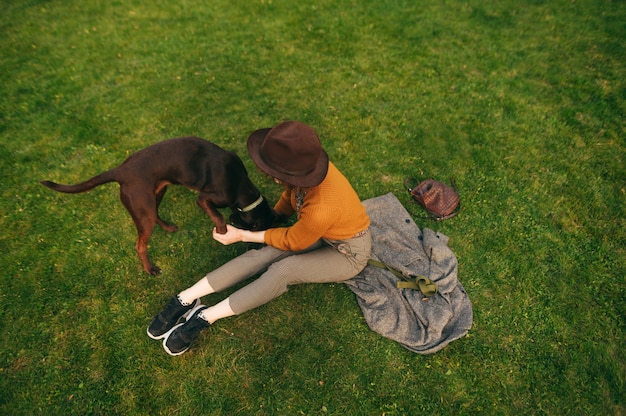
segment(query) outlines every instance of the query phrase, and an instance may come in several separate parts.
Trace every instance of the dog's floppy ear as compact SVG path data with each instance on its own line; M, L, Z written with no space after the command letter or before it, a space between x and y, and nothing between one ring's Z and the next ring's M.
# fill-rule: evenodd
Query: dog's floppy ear
M229 218L230 223L236 227L239 228L245 229L249 229L250 227L251 226L245 224L241 218L240 213L237 211L233 211Z
M229 218L232 225L242 229L259 231L278 226L287 222L288 218L286 215L280 214L272 208L264 201L261 205L253 210L242 214L242 212L238 210L233 210Z
M288 216L279 213L273 209L272 208L272 212L274 216L274 219L273 226L278 226L283 224L286 223L289 218Z

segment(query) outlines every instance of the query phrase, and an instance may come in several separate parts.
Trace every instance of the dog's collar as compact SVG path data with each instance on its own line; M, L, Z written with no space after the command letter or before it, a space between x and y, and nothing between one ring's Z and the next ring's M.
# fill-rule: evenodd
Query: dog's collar
M237 208L238 211L241 212L245 213L250 211L257 207L258 206L263 202L263 196L261 195L260 194L259 198L249 205L243 208Z

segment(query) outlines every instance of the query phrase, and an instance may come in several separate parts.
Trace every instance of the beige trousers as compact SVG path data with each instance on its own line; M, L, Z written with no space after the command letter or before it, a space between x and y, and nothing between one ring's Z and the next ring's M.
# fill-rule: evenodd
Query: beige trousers
M235 314L240 314L264 304L286 292L290 285L305 283L317 283L340 282L354 277L366 266L371 250L371 236L369 230L361 235L347 240L333 241L322 239L304 251L284 251L268 246L246 252L206 275L207 281L215 291L219 292L260 273L258 278L235 292L229 298L230 306Z

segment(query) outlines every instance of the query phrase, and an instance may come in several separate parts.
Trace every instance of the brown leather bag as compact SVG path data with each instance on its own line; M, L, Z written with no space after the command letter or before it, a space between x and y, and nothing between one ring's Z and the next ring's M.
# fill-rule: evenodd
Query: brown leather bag
M450 179L452 187L449 186L442 182L432 179L428 179L418 183L412 178L405 179L405 186L415 202L419 203L429 214L431 218L439 221L456 216L460 209L460 197L457 191L454 180ZM415 186L408 186L409 183L417 183Z

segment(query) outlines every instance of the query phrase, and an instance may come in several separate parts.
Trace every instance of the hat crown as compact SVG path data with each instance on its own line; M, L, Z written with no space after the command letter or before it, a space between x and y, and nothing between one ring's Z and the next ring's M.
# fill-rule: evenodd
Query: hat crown
M303 123L295 121L288 121L278 125L269 131L261 146L261 155L265 162L274 169L285 174L296 176L304 176L312 172L316 167L322 152L322 146L319 138L312 128Z
M247 145L250 156L261 171L289 185L301 187L311 187L316 186L322 182L326 176L328 169L329 161L327 153L323 149L319 138L314 130L306 124L296 121L285 121L272 128L264 128L252 132L248 138Z

